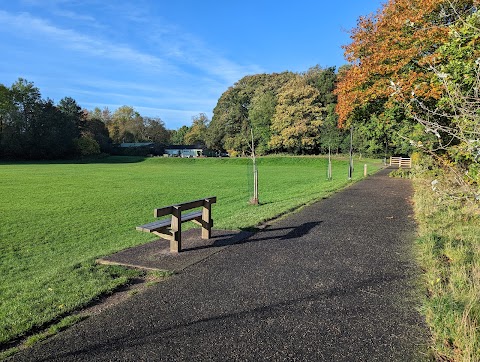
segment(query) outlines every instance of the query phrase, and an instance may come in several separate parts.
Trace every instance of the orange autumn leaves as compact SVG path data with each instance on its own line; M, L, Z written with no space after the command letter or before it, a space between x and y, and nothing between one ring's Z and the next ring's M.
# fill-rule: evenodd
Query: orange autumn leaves
M458 16L458 12L470 7L479 1L465 0L390 0L375 14L360 18L355 29L351 33L352 43L344 47L345 55L351 66L341 74L337 87L338 103L336 109L339 116L339 124L344 125L355 110L377 100L400 100L414 92L416 96L438 98L442 92L438 85L431 82L430 66L435 65L435 50L448 39L449 23Z

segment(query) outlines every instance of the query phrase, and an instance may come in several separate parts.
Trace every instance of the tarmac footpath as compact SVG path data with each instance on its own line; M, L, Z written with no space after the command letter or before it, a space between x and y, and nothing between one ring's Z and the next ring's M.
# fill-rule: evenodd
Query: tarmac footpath
M421 289L417 286L420 272L413 259L415 228L410 198L412 194L411 181L387 177L390 170L386 169L346 189L267 226L247 239L226 247L162 282L97 315L93 316L46 341L12 356L11 361L300 361L420 361L426 359L428 332L418 311Z

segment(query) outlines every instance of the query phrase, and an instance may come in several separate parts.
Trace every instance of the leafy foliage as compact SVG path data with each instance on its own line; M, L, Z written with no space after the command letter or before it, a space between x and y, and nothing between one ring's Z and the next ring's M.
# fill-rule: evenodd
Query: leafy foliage
M264 132L271 121L270 117L272 105L281 87L293 77L293 73L287 72L276 74L260 74L244 77L223 93L213 111L214 114L208 132L207 146L214 149L235 151L243 154L247 153L249 149L250 130L252 126L250 116L252 116L256 124L260 126L260 131L255 130L254 134L257 138L257 144L261 142L266 150L265 137L268 137L268 132ZM269 92L270 96L261 96Z
M184 139L185 143L192 145L206 145L206 137L207 129L209 122L207 115L203 113L199 114L199 115L192 118L192 125L189 129L187 133L185 134Z
M175 145L180 145L185 144L185 137L186 135L189 131L189 127L185 126L183 126L176 130L172 131L171 136L171 143Z
M67 112L65 108L55 106L51 100L42 100L39 89L31 83L21 78L9 88L2 85L0 95L1 99L0 122L0 156L19 158L40 159L59 158L73 154L73 140L78 134L77 119ZM67 105L68 100L63 100L62 105Z
M333 93L337 76L334 67L324 68L316 66L300 74L289 72L248 76L243 78L222 94L214 110L213 118L208 129L207 146L220 150L229 150L230 154L249 154L252 131L256 153L261 154L277 152L288 152L296 154L309 154L323 152L329 148L322 141L338 140L334 147L338 149L344 134L336 128L336 117L333 106L336 102L336 97ZM330 136L322 138L322 132Z
M350 63L350 67L344 71L340 77L336 92L338 99L337 111L341 125L354 123L356 127L365 122L386 123L390 134L403 132L405 123L411 122L410 130L414 127L415 121L400 112L388 115L384 113L398 107L398 103L406 102L412 94L428 103L434 102L442 96L442 86L436 82L432 82L430 66L438 62L437 49L448 40L449 25L469 12L474 1L464 0L394 0L390 0L376 14L358 19L357 27L351 33L352 43L345 47L346 58ZM380 144L390 144L393 148L394 153L405 153L405 143L398 138L394 140L381 137L371 139ZM395 146L400 146L401 150L396 151ZM370 119L373 114L376 119Z
M382 144L393 153L406 154L418 147L433 156L441 167L449 168L464 192L469 184L479 184L478 151L479 147L478 90L480 85L479 46L479 26L475 0L430 0L426 1L410 0L392 0L387 3L375 14L359 20L357 28L352 31L352 43L346 46L346 57L352 64L341 74L336 92L339 97L337 107L340 125L354 124L359 137L355 145L377 152Z
M318 90L305 82L304 78L297 76L288 82L285 86L281 88L271 127L273 134L269 144L272 149L297 154L311 152L318 149L319 137L319 131L322 124L322 109L320 106L319 98L320 94Z
M56 105L50 100L42 100L39 89L25 79L19 78L10 88L0 84L0 158L31 159L56 159L70 157L77 155L81 156L92 155L102 152L109 153L112 149L112 143L149 141L164 145L170 142L170 132L166 129L162 120L158 118L142 117L133 107L127 106L120 107L112 114L108 108L101 110L96 107L93 111L83 110L73 98L65 97Z

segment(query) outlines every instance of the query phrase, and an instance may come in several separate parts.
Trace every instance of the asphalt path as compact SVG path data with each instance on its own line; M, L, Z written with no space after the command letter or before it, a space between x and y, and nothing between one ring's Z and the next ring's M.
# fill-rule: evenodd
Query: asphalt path
M346 189L269 225L241 243L230 246L137 295L80 323L48 340L13 356L12 361L273 361L418 361L424 359L428 334L418 311L420 290L417 285L420 271L412 259L415 227L410 199L412 192L409 180L389 178L387 169L378 173L350 186Z

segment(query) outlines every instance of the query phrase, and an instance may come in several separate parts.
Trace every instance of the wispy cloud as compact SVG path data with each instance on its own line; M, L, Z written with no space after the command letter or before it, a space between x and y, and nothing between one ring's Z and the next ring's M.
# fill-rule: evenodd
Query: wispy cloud
M0 22L14 31L42 41L53 41L59 46L86 54L90 56L100 57L147 67L152 71L173 73L180 74L185 73L177 63L196 68L199 71L221 79L225 82L230 84L249 73L257 73L263 70L257 65L240 65L222 56L220 52L209 48L203 41L188 33L183 33L174 26L168 24L145 31L145 36L158 46L150 53L142 52L128 44L116 43L99 37L86 34L70 29L57 26L47 20L33 16L29 13L11 14L0 10ZM67 17L77 17L80 16L70 11L55 11ZM85 14L83 17L93 22L94 18Z
M0 9L0 36L6 35L8 39L16 39L42 52L37 55L31 54L29 58L43 61L43 67L35 67L29 62L16 68L32 74L35 68L38 75L32 79L42 79L43 84L50 84L50 88L42 86L42 90L47 96L60 99L66 94L75 98L83 107L90 108L97 106L115 107L127 104L151 116L157 115L174 124L179 122L188 123L192 116L201 112L210 114L222 92L245 75L263 71L258 66L251 64L240 64L223 55L222 50L214 49L202 39L169 22L160 16L148 14L148 8L140 6L135 11L128 2L115 7L108 3L97 4L96 12L88 12L88 5L77 6L79 1L48 0L46 7L41 9L39 0L21 0L31 5L21 8L22 12L8 12ZM10 42L9 47L14 50L20 48ZM102 18L99 14L109 14L109 19Z
M72 11L66 10L54 10L53 13L55 15L69 19L77 21L90 22L93 24L97 23L96 22L96 20L93 16L80 14Z
M205 74L216 78L230 85L247 74L259 73L263 71L260 66L253 64L242 65L235 62L222 55L222 50L213 49L201 39L190 33L184 32L173 25L162 25L164 26L152 28L148 36L150 41L157 46L161 53L166 55L176 63L183 64L193 67Z
M27 13L22 13L18 15L13 15L4 11L0 11L0 21L4 26L8 26L17 33L22 33L38 40L43 41L47 40L56 42L60 46L85 53L91 56L106 58L124 62L129 62L146 66L156 70L170 71L177 71L176 68L159 58L136 50L124 44L114 44L102 39L79 33L74 30L57 27L51 24L47 21L33 16Z

